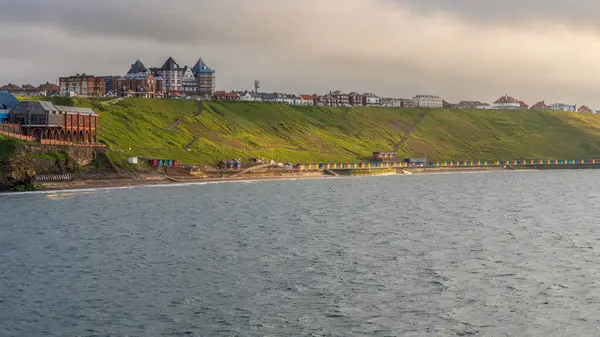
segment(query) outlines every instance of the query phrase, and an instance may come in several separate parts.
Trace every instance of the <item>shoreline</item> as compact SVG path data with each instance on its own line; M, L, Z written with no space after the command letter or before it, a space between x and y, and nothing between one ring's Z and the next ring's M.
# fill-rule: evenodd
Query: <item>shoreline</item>
M494 169L486 169L454 170L434 171L425 171L402 174L400 173L391 174L387 173L378 174L356 175L343 175L335 176L322 173L318 174L294 175L293 174L285 175L279 174L275 175L247 176L224 178L175 178L163 176L151 175L142 175L135 177L88 179L82 179L67 181L43 182L39 184L40 188L33 191L0 191L0 195L28 194L43 193L50 193L58 191L75 191L137 188L163 186L183 186L224 183L288 180L311 179L356 178L381 177L414 175L459 174L497 172L508 171L500 168Z
M293 174L285 175L281 174L254 176L243 176L227 178L175 178L150 174L127 178L83 179L68 181L45 182L39 183L40 187L38 190L30 191L0 191L0 195L41 194L49 194L57 192L122 189L152 187L187 186L209 184L241 182L252 182L286 180L316 179L386 177L395 176L428 175L469 174L494 173L505 172L532 172L547 171L548 169L531 168L513 169L507 169L500 167L495 168L463 169L443 169L439 170L425 169L421 169L408 173L401 173L391 174L387 173L379 174L368 174L364 175L358 174L343 175L335 176L322 173L316 174L295 175ZM553 168L552 170L565 170L563 169Z
M0 191L0 195L31 194L50 194L54 192L84 191L93 190L104 190L127 189L153 187L186 186L225 183L232 183L239 182L243 183L259 181L268 181L287 180L308 179L341 178L337 177L324 175L316 176L290 176L246 177L222 178L197 178L173 180L168 178L158 179L136 179L132 178L114 179L97 179L51 182L45 182L40 184L41 188L34 191Z

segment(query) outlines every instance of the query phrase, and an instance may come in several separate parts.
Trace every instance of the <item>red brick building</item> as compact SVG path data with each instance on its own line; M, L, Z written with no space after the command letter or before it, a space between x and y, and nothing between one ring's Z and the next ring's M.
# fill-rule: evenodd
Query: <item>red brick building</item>
M584 105L583 105L579 107L578 112L587 113L593 113L592 109L591 109L588 107Z
M361 106L365 105L364 99L363 95L360 94L356 92L352 92L348 94L348 101L349 105L354 106Z
M549 109L549 106L545 104L545 101L541 101L537 103L533 105L532 105L530 109L535 110L544 110Z
M99 77L83 74L75 74L77 75L66 77L60 77L59 80L60 91L61 95L65 95L68 93L75 93L75 95L85 97L92 97L103 96L107 93L106 86L106 79L103 77Z
M318 97L317 102L318 105L327 106L336 106L337 104L337 100L335 96L328 94L321 96Z
M118 95L122 97L152 98L157 96L157 94L160 90L158 82L150 71L143 73L139 73L127 74L118 80Z
M342 92L338 90L335 91L329 94L334 97L336 101L336 105L341 106L345 106L350 104L349 101L349 95Z
M215 93L214 91L213 98L216 100L237 101L241 100L240 99L240 95L239 94L234 92L216 91Z
M58 106L46 101L22 101L14 108L9 112L8 121L12 124L19 124L23 134L32 137L37 140L49 140L87 144L97 144L98 114L91 109L74 107Z

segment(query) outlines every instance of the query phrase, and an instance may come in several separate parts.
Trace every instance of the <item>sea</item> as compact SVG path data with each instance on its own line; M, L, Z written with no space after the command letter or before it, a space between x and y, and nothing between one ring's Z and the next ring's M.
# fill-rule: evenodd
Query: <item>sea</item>
M573 336L600 336L600 170L566 170L556 171L507 172L261 181L0 194L0 336Z

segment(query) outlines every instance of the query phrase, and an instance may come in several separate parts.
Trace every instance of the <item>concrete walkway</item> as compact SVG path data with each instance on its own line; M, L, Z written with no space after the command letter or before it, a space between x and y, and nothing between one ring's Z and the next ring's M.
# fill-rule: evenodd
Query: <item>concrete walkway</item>
M421 114L421 118L418 121L409 132L400 142L395 145L393 152L398 152L399 149L411 136L421 123L424 121L427 114L426 112L425 112Z
M118 98L111 100L100 103L102 104L113 104L118 102L124 99L121 97L122 98Z

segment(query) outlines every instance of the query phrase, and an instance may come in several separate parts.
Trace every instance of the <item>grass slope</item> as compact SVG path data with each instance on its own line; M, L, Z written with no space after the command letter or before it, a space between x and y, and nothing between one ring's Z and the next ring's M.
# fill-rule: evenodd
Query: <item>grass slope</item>
M221 159L260 157L292 162L344 162L365 160L375 151L391 151L419 120L422 113L427 113L424 120L398 151L401 156L426 156L433 160L600 158L600 116L595 115L552 111L508 111L474 110L372 108L367 107L355 108L344 118L346 109L334 107L294 107L273 103L203 102L203 114L197 115L198 107L195 101L150 99L125 99L115 101L61 98L57 104L91 107L100 113L99 138L110 146L112 157L121 161L129 155L179 160L186 163L214 163ZM174 130L168 130L178 119L182 120ZM183 149L196 139L188 151Z
M14 155L15 151L24 143L22 141L16 140L3 135L0 135L0 160L7 160L11 159Z

